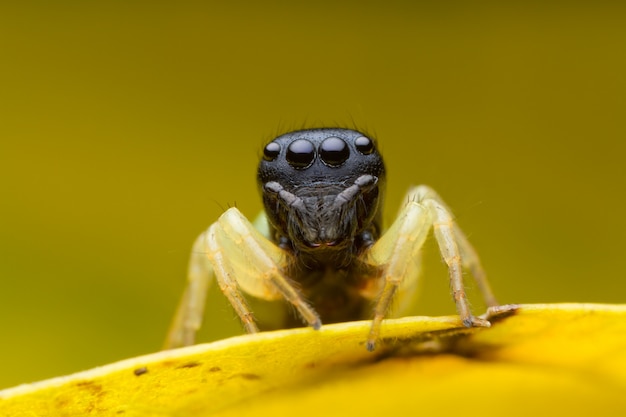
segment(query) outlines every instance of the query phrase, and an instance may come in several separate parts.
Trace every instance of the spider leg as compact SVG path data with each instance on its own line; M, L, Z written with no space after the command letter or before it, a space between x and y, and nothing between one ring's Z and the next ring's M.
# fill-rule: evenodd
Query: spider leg
M370 351L374 350L375 343L378 338L382 320L387 314L391 306L393 298L403 287L415 282L419 274L421 256L420 251L425 241L432 224L431 213L423 206L415 201L408 199L406 204L401 208L397 217L393 224L369 250L367 254L367 262L380 267L383 272L381 289L374 308L374 315L367 342L367 347Z
M485 271L481 263L476 251L460 228L457 223L452 220L451 222L453 231L461 256L463 267L470 271L487 306L498 306L499 304L488 282ZM436 192L431 188L421 184L420 186L412 187L407 194L415 196L420 201L428 199L436 201L447 213L452 218L450 209Z
M204 310L206 295L214 275L213 269L206 253L205 245L207 230L200 235L196 240L192 248L188 269L187 279L187 285L179 303L164 344L164 349L170 349L194 344L196 331L201 327Z
M368 262L383 267L382 288L374 309L374 316L367 342L367 350L373 350L379 334L382 321L387 314L395 294L406 285L406 281L415 281L419 270L418 262L421 249L430 230L432 228L442 256L448 267L450 283L458 314L465 326L490 326L489 321L472 316L463 283L462 266L466 266L477 273L480 287L487 302L495 302L475 252L452 218L450 211L435 192L427 186L412 187L407 194L406 203L401 209L397 218L386 233L371 247L367 255ZM461 255L467 256L464 260Z
M313 308L307 304L303 297L285 275L281 272L281 268L286 262L287 253L265 237L235 208L230 208L218 220L224 233L220 240L222 246L231 246L228 254L230 259L229 263L236 267L237 275L237 282L243 291L258 298L269 300L283 298L292 304L307 324L318 330L321 326L320 318ZM217 273L218 283L220 278Z
M166 342L166 347L172 347L193 344L195 334L201 323L206 294L210 282L213 276L241 320L247 333L253 333L258 331L253 315L244 298L242 291L255 297L267 300L284 298L292 304L307 323L317 330L321 325L318 315L304 300L298 291L281 272L281 267L286 261L286 253L266 238L235 208L230 208L205 232L196 241L190 262L188 283Z
M222 249L226 248L228 243L221 245L218 239L223 230L219 221L209 228L206 238L207 257L209 258L214 269L216 280L222 292L226 297L241 320L247 333L254 333L258 332L258 328L255 324L253 314L241 292L236 277L238 276L235 272L233 266L225 256L229 252ZM242 278L247 275L241 274Z

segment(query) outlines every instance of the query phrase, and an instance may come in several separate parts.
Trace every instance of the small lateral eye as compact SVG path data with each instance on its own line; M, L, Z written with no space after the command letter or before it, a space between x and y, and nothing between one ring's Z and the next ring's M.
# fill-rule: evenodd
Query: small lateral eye
M263 159L267 161L273 161L279 155L280 151L280 145L275 142L271 142L265 146L263 153Z
M348 146L345 141L337 137L329 137L322 142L319 149L320 157L324 163L330 166L339 166L347 160L350 154Z
M372 153L374 149L374 145L372 140L366 137L363 136L356 138L354 143L357 150L362 154L366 155Z
M299 169L304 169L311 165L315 157L315 149L312 143L305 139L299 139L292 142L287 148L286 157L288 163L293 167Z

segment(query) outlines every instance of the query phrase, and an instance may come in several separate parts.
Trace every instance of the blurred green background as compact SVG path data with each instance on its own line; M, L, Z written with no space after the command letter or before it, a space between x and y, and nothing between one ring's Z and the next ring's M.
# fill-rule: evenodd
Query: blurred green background
M242 3L142 2L133 1L22 3L0 5L0 388L51 377L158 350L181 292L191 243L227 206L235 204L251 218L261 209L254 178L258 156L266 139L294 128L320 126L355 126L375 133L388 166L387 220L391 220L409 184L427 183L440 192L477 248L501 302L626 302L625 238L626 10L620 4L488 6L484 3L440 2L315 2L308 5L285 2ZM454 314L445 272L431 238L426 253L426 274L416 314ZM240 325L216 288L212 288L202 342L238 333Z

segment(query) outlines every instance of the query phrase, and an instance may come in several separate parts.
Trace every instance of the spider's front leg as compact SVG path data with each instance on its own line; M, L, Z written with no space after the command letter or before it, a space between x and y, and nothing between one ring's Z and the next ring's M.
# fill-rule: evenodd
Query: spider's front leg
M206 295L214 275L213 269L207 255L205 244L207 234L210 229L201 234L194 243L192 249L188 267L187 281L187 285L180 300L165 341L163 349L171 349L194 344L196 333L201 326L206 299Z
M207 290L213 276L238 315L248 333L258 332L253 315L241 291L261 299L274 300L282 297L292 304L308 325L316 329L322 325L316 312L306 302L281 271L281 267L286 261L285 257L289 255L262 235L236 208L229 208L209 229L199 236L194 245L190 261L188 276L188 283L180 303L165 344L166 349L194 344L195 334L201 324Z
M375 306L374 316L367 342L367 349L372 351L379 336L381 322L386 315L397 292L417 279L419 268L419 253L432 227L442 256L448 267L450 284L457 311L464 325L468 327L476 326L485 327L491 326L488 321L472 315L463 282L462 266L470 269L487 304L492 307L497 304L475 251L454 221L450 211L438 195L428 186L417 186L410 189L406 197L406 203L401 209L397 218L390 228L370 249L367 255L369 262L382 268L382 289Z

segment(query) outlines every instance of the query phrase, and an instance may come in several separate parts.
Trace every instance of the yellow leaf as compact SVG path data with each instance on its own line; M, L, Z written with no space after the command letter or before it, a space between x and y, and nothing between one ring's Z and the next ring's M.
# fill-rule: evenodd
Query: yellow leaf
M486 329L465 329L456 317L413 317L386 321L383 328L383 340L377 352L367 353L364 344L369 321L328 325L317 331L305 328L241 336L217 342L142 356L76 374L0 391L0 416L195 416L292 415L296 416L359 415L394 415L531 416L557 414L568 416L626 415L626 306L580 304L524 305L492 315L493 327Z

